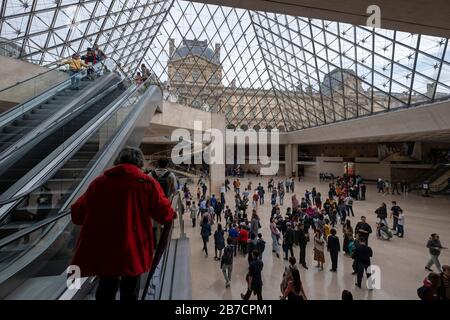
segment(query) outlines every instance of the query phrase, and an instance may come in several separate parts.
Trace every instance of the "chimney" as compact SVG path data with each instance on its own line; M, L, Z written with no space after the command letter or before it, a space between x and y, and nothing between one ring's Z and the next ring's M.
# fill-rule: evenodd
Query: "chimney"
M175 47L175 40L172 38L170 38L169 41L169 58L173 58L172 57L174 53Z
M216 43L215 46L215 59L219 64L220 62L220 51L221 45L218 43Z

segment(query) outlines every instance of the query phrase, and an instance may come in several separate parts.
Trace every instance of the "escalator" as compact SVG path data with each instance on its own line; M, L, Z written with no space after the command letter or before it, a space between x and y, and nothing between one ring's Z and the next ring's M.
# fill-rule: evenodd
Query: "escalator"
M61 105L66 105L73 101L76 98L82 95L92 84L93 80L87 80L82 82L81 80L80 91L74 91L68 88L62 90L30 110L25 112L18 117L3 126L0 131L0 153L25 136L25 134L29 132L61 108Z
M102 68L107 68L106 65L110 65L110 61L107 60L92 67L99 77L94 80L88 74L86 69L74 76L80 78L80 89L75 91L70 89L71 80L67 73L56 69L50 69L42 73L17 83L7 88L0 90L0 100L19 100L18 105L0 114L0 154L24 137L48 118L59 114L65 110L64 106L68 106L67 111L73 105L84 102L96 93L89 90L106 75Z
M83 104L78 105L60 118L59 121L52 122L43 132L28 142L21 146L22 152L14 152L8 157L4 158L0 172L0 187L1 201L9 197L16 192L22 185L21 180L27 173L65 141L97 114L105 108L123 93L126 88L121 82L119 77L108 74L105 78L97 79L96 90L97 95L92 98ZM56 99L55 106L49 108L58 108L61 100Z
M66 270L70 262L78 231L71 223L68 209L73 201L84 192L91 181L113 163L118 153L125 145L138 146L162 96L159 89L145 83L138 88L131 87L116 98L110 93L105 94L104 103L109 107L96 106L99 110L91 120L89 114L85 114L85 120L80 120L84 125L76 123L65 129L74 133L31 170L38 170L36 175L24 175L34 183L27 183L28 191L24 191L6 201L0 201L0 207L4 212L0 233L0 299L57 299L66 289Z

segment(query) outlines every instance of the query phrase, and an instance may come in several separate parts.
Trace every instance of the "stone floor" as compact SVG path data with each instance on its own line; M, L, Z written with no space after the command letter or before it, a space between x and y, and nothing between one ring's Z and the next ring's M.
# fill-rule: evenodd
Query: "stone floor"
M367 290L364 282L361 290L354 285L356 277L352 275L352 259L340 253L337 273L329 272L330 266L329 254L325 256L326 260L324 271L320 271L314 267L312 244L307 245L307 263L310 270L300 269L303 283L308 299L339 299L343 289L351 290L355 299L417 299L416 289L420 286L427 272L424 268L428 258L428 251L425 246L429 235L435 232L440 235L443 246L450 246L450 197L441 197L425 198L415 194L405 196L377 195L374 185L368 185L367 201L355 201L354 208L356 216L351 218L353 228L362 215L366 215L369 222L375 230L375 216L374 211L383 201L389 205L395 199L405 212L405 239L395 237L390 241L379 240L373 233L368 241L374 252L372 263L379 266L381 271L381 289ZM199 227L192 228L188 214L184 217L186 229L191 245L191 259L192 293L193 299L240 299L240 293L246 289L245 278L247 270L247 259L238 255L234 261L231 288L225 288L224 279L220 269L220 263L214 260L214 244L212 236L208 245L209 255L207 259L203 253ZM286 262L271 253L271 241L269 223L271 207L269 200L259 208L258 213L261 219L263 237L266 241L266 248L263 258L264 265L263 274L263 299L278 299L280 295L279 287ZM296 182L295 191L299 199L306 189L310 190L314 186L323 195L327 195L328 187L327 183L320 183L315 179ZM242 179L242 186L246 186L250 179L254 186L261 181L266 188L268 179L252 177ZM450 250L443 250L440 258L441 264L450 264ZM229 191L226 196L227 203L234 206L233 192ZM291 194L286 194L282 214L290 203ZM338 234L342 244L342 229L338 226ZM294 247L294 253L298 260L299 254L298 247ZM216 228L216 223L213 227L213 233Z

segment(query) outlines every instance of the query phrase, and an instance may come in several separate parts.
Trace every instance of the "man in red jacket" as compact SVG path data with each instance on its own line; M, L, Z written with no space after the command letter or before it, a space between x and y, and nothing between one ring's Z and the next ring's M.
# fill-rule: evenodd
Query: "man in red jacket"
M72 223L82 226L80 232L72 264L80 267L81 277L92 276L99 276L99 283L96 294L96 300L114 300L119 287L121 300L137 299L139 291L139 279L141 274L150 271L154 252L152 219L161 224L168 224L174 219L176 214L171 207L171 202L165 196L158 182L147 175L141 170L144 166L144 157L140 149L127 147L122 150L117 159L114 167L106 171L92 182L85 193L71 206Z

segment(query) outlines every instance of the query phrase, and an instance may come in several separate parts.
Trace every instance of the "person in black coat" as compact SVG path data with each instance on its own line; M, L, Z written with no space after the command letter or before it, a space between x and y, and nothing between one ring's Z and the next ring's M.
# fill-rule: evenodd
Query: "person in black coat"
M364 241L368 246L368 242L369 236L372 232L372 229L370 225L366 222L366 218L365 216L361 216L361 221L356 224L355 231L355 236L358 235L360 239L364 239Z
M297 238L300 250L300 254L299 263L304 267L302 268L308 269L305 258L306 252L306 247L307 243L309 240L309 235L307 231L305 230L305 226L302 224L298 224L296 234L297 232Z
M366 244L365 239L360 239L360 245L356 247L353 256L356 262L357 270L357 282L355 285L360 288L361 288L362 277L365 271L366 275L368 279L371 275L372 274L368 273L368 269L371 264L371 257L373 256L373 252L371 248Z
M293 246L295 241L295 232L293 228L292 227L290 222L287 222L287 228L284 234L283 249L284 247L285 256L284 260L288 260L288 254L290 251L290 256L294 256L293 250Z
M336 235L336 229L332 228L330 232L331 233L328 237L327 242L327 246L329 253L330 251L330 256L332 263L332 267L330 271L335 272L337 271L338 258L338 254L340 251L340 243L339 239Z

